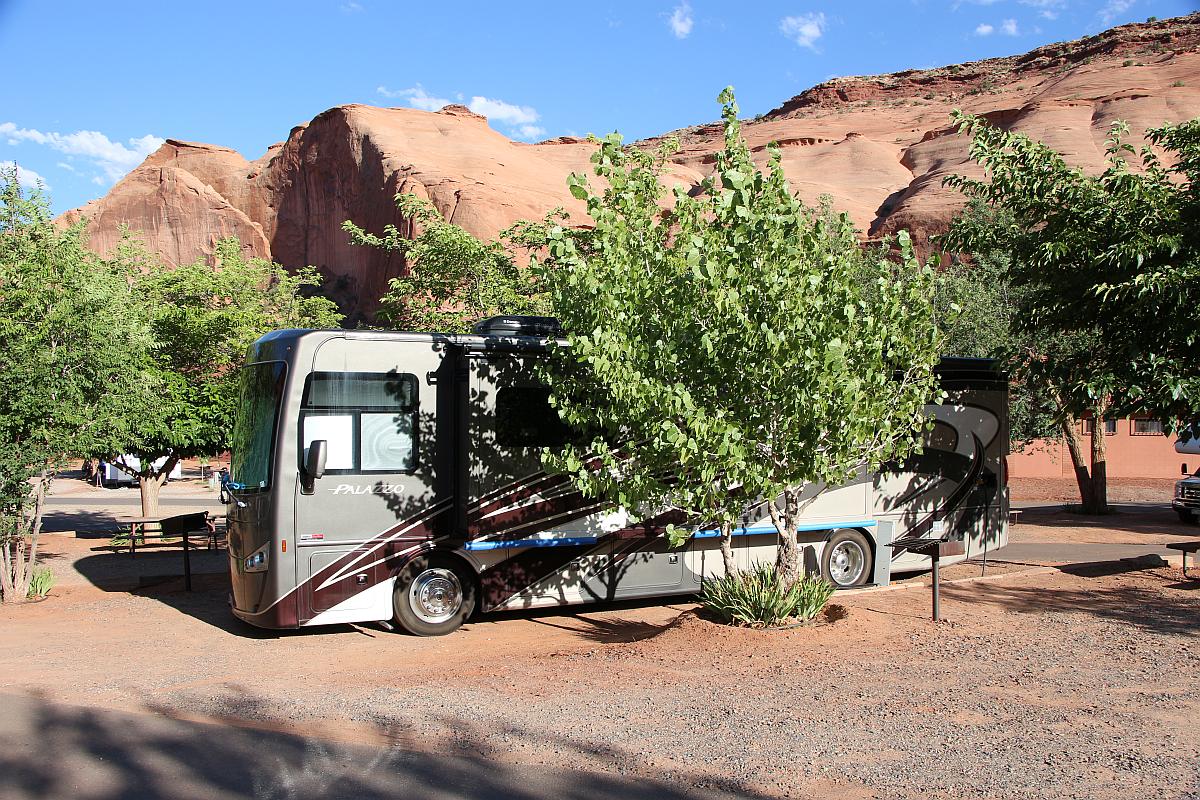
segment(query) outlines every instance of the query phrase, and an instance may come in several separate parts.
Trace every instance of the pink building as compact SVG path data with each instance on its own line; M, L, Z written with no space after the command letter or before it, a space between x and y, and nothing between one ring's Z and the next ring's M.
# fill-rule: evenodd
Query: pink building
M1180 466L1187 458L1174 451L1175 436L1163 434L1163 425L1157 420L1141 417L1105 420L1107 476L1117 478L1173 478L1179 476ZM1044 477L1074 477L1069 451L1062 437L1051 440L1039 440L1024 450L1010 454L1007 461L1011 477L1021 478ZM1081 429L1086 458L1090 457L1092 420L1083 420Z

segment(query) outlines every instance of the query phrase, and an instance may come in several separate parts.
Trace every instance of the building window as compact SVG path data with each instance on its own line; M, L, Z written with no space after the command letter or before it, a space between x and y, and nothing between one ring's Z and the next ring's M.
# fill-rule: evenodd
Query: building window
M1104 419L1104 429L1105 435L1115 435L1117 428L1117 421L1114 419ZM1090 418L1082 420L1083 431L1085 435L1093 435L1095 427L1095 420Z
M409 472L415 469L417 460L416 435L418 401L416 376L411 374L314 372L309 377L305 388L301 417L301 464L306 456L308 447L314 440L325 440L327 444L326 472L333 474L379 473Z
M1161 421L1155 419L1141 418L1133 418L1131 421L1131 435L1137 436L1146 435L1164 435L1164 427Z

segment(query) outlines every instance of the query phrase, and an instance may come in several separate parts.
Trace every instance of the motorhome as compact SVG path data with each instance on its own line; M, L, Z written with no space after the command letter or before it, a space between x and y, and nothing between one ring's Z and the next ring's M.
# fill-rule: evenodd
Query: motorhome
M655 520L635 520L611 503L579 493L566 477L542 471L540 449L562 443L565 432L535 367L554 343L553 331L536 317L485 320L472 335L333 330L285 330L268 334L254 343L241 373L241 399L234 435L231 483L226 487L233 614L254 625L270 628L395 621L417 636L450 633L474 612L700 592L704 578L724 574L716 531L699 529L681 546L672 548ZM1008 445L1006 380L986 360L944 359L938 370L947 398L926 408L933 421L921 454L835 487L808 487L801 533L807 567L842 588L887 583L893 574L929 568L929 559L890 544L904 537L959 539L970 558L1006 544L1008 507L1004 460ZM735 532L735 556L740 569L774 557L777 536L761 506Z

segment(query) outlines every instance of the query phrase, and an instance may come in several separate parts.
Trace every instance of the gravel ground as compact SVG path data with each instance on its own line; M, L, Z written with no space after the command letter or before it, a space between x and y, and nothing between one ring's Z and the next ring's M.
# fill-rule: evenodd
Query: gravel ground
M211 737L192 743L183 731L158 742L119 743L120 723L96 727L92 738L113 739L102 759L124 758L134 778L155 770L170 797L170 775L186 772L191 786L220 788L220 762L254 763L254 785L271 796L305 797L296 778L349 770L330 761L337 747L377 748L350 759L379 772L421 756L507 766L498 796L512 796L522 764L555 776L587 797L575 772L652 782L642 797L712 796L850 798L1200 798L1200 581L1185 581L1177 568L1127 570L1099 565L1049 572L1002 560L988 564L989 579L944 586L942 624L929 623L929 594L920 587L837 595L835 612L811 627L769 632L724 628L697 618L689 601L628 603L563 612L514 613L485 616L449 638L419 639L364 626L278 634L244 627L225 608L226 580L221 573L197 576L199 591L186 595L172 581L129 592L127 555L109 555L98 541L55 535L43 539L47 556L64 580L46 602L0 610L0 689L42 709L43 728L20 732L17 744L80 731L88 712L54 712L56 700L111 714L127 711L269 732L288 758L252 749L223 749ZM1163 509L1146 508L1103 518L1086 518L1049 509L1026 515L1011 531L1014 542L1154 544L1198 535ZM178 554L147 554L137 569L175 575ZM193 744L219 765L206 773L177 754ZM976 577L980 566L969 563L945 569L944 579ZM1156 487L1126 486L1116 496L1134 503ZM620 797L634 784L608 783L608 796ZM0 753L11 750L0 718ZM520 797L544 796L531 785ZM75 763L98 763L84 751ZM384 772L371 785L390 785Z
M135 594L68 585L44 604L0 609L0 692L256 726L313 736L502 762L644 778L691 789L729 790L761 797L1200 798L1200 694L1200 583L1184 581L1176 568L1124 572L1024 573L944 588L944 624L928 622L929 594L919 589L837 596L841 612L817 625L776 633L724 628L694 617L690 603L621 605L580 612L495 615L444 639L418 639L367 627L279 635L251 630L229 617L220 585L189 595L156 587Z

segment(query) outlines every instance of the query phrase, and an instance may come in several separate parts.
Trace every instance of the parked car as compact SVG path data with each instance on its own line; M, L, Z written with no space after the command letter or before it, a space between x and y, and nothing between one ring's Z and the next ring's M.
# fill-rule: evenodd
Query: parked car
M1189 472L1188 466L1185 462L1181 467L1181 473L1186 477L1176 482L1172 506L1182 521L1194 524L1200 519L1200 468L1193 473ZM1183 432L1175 444L1176 452L1184 454L1200 455L1200 437L1191 430Z

